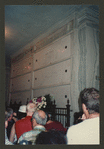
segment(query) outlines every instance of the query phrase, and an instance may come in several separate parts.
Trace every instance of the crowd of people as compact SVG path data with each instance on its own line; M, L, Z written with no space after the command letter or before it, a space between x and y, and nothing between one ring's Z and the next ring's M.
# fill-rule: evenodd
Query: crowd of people
M42 110L37 110L37 106L33 103L29 103L25 105L20 106L18 111L8 108L5 111L5 145L27 145L48 144L59 144L76 145L80 145L84 144L85 145L92 144L96 144L96 145L100 144L99 123L100 112L99 111L99 103L100 105L99 98L99 92L97 89L93 88L85 88L80 94L81 101L82 105L82 110L84 110L79 113L79 118L77 112L74 116L78 117L77 121L74 121L73 125L68 128L68 129L64 128L62 124L61 123L57 121L53 121L50 119L50 115L46 112Z

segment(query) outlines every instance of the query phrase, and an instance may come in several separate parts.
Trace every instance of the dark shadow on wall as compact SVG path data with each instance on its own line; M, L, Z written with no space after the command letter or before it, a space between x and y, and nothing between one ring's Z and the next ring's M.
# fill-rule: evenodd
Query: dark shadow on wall
M9 103L9 91L10 81L10 77L11 63L11 58L9 56L5 56L5 105L6 107Z

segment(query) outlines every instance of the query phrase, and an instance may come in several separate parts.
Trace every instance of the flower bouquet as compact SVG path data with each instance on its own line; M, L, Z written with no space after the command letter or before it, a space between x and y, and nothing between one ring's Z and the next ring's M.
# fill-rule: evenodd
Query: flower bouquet
M42 96L35 98L32 99L32 102L36 104L37 108L37 110L42 110L46 112L50 112L52 109L52 102L53 98L52 95L51 97L49 93L48 95Z
M45 108L47 104L46 102L46 98L42 96L41 97L35 98L32 99L32 102L35 103L36 107L37 105L37 110L42 109L40 108Z

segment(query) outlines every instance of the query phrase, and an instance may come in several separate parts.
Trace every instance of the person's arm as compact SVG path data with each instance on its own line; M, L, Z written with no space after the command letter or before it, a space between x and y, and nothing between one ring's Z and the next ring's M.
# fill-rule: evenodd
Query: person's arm
M15 135L16 134L15 129L15 123L14 123L11 130L10 136L10 140L13 144Z

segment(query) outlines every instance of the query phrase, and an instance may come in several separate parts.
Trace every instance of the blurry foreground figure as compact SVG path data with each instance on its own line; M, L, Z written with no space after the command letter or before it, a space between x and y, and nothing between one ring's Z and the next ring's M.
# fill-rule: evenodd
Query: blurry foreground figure
M66 144L66 139L65 134L60 131L54 130L50 130L47 132L42 132L37 136L36 141L35 143L38 144L46 144L44 145L49 144L54 144L52 145L57 144Z
M85 88L80 94L82 105L83 112L84 114L82 116L83 122L80 123L72 126L70 127L69 128L67 132L67 136L68 144L75 144L75 145L79 144L80 145L85 144L89 145L87 144L94 144L98 145L100 143L99 136L100 138L99 129L99 103L100 105L99 100L99 91L97 89L93 88Z

